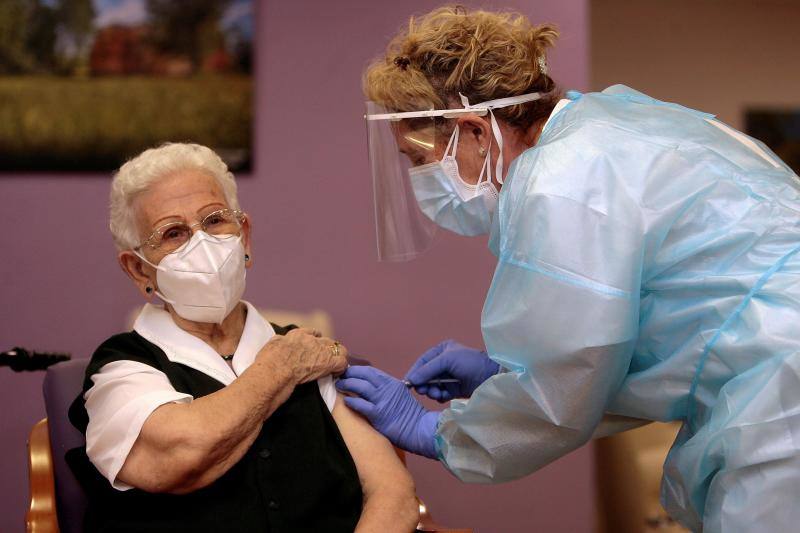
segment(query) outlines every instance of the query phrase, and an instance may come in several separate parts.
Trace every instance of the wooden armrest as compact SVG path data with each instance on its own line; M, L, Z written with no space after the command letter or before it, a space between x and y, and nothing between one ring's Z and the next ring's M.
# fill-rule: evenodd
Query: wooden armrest
M35 424L30 434L28 446L29 454L30 505L26 515L26 532L31 533L59 533L56 511L52 456L48 431L47 419L45 418Z

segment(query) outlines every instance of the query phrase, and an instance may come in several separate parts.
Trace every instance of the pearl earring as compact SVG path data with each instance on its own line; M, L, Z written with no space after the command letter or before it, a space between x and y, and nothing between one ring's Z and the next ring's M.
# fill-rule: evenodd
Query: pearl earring
M480 148L479 146L479 155L481 156L485 156L486 154L486 147L485 149L482 145Z

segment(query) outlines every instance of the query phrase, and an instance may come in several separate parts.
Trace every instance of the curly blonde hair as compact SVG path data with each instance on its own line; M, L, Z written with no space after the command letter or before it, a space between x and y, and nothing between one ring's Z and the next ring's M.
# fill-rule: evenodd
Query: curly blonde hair
M435 108L460 107L459 92L475 103L533 92L549 93L546 97L536 101L497 109L495 115L510 125L526 130L535 122L550 115L560 96L555 84L543 69L547 49L553 46L559 34L555 26L550 24L535 26L522 14L511 12L470 11L460 6L450 6L437 9L418 18L412 17L407 27L391 40L384 56L370 64L364 73L364 92L368 99L394 111L414 111Z

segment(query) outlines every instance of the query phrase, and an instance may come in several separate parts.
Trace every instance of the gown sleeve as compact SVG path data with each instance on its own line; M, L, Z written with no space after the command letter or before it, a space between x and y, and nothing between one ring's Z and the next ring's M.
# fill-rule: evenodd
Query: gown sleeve
M643 245L640 209L619 178L619 162L592 144L598 134L586 131L526 152L512 165L498 212L500 231L494 240L498 262L482 315L483 334L489 356L506 370L483 383L468 400L455 400L440 418L436 440L440 458L457 477L468 482L501 482L523 477L586 443L595 431L610 400L621 385L628 370L637 336Z

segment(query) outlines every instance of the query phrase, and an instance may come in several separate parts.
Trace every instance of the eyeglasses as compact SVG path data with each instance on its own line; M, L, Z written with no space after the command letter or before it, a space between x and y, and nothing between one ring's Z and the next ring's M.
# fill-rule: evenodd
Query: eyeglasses
M238 210L222 209L206 215L201 222L190 225L184 222L171 222L156 228L152 234L139 245L136 250L146 245L163 253L171 253L175 252L191 239L194 229L198 227L208 235L222 239L232 238L238 235L245 217L244 213Z

